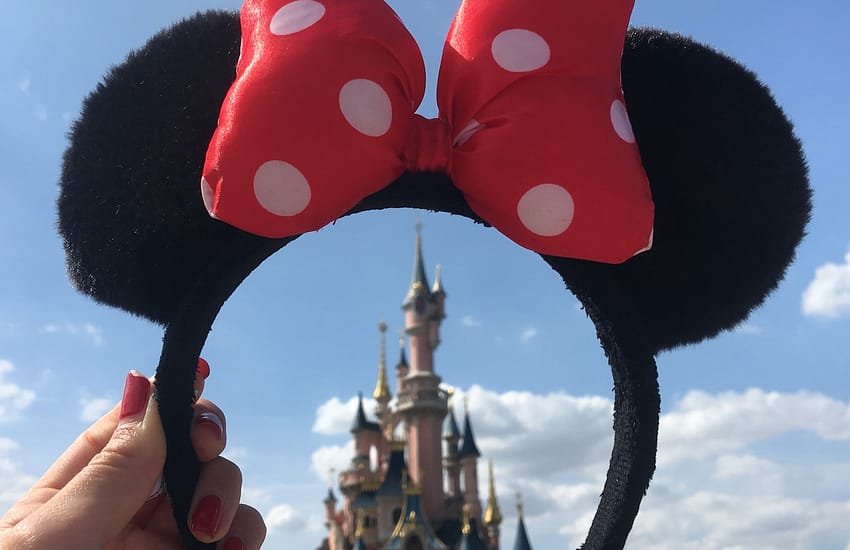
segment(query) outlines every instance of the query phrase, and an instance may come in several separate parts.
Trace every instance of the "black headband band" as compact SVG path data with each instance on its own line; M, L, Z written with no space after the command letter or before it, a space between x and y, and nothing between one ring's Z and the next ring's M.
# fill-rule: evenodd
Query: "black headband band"
M737 324L775 288L792 259L809 217L810 199L805 162L789 122L767 91L752 74L724 56L684 38L650 29L629 32L622 62L623 87L656 206L655 247L619 266L542 256L582 303L593 323L612 369L615 395L615 440L604 490L584 548L622 548L654 471L660 401L654 356L661 350L703 340ZM274 240L253 236L208 218L197 190L204 151L215 126L219 106L232 79L239 46L239 24L232 13L212 12L187 20L160 34L113 71L85 103L81 118L74 126L65 160L59 209L71 277L79 289L99 300L164 324L165 338L157 374L157 392L168 445L165 479L177 523L189 548L208 547L191 538L185 523L199 469L189 437L193 381L197 358L219 309L250 272L293 238ZM407 172L389 187L363 200L352 212L411 206L459 215L480 222L444 174Z

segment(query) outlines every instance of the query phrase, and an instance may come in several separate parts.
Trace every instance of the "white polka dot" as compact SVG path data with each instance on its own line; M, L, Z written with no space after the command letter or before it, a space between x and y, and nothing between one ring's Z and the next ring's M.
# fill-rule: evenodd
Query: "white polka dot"
M390 128L392 121L392 107L390 99L386 92L379 84L367 79L356 79L348 82L342 88L339 95L340 108L345 118L354 129L363 134L372 137L379 137L385 134Z
M453 145L455 148L460 147L470 139L478 132L484 128L485 126L473 118L457 135L454 140Z
M214 200L214 191L211 185L203 176L201 182L201 193L204 205L206 209L210 216L215 217L213 212Z
M625 104L619 99L613 102L610 109L610 116L613 127L615 131L622 140L628 143L634 143L636 141Z
M254 193L260 205L266 210L278 216L294 216L303 211L309 204L311 197L311 188L305 176L294 166L286 162L274 160L264 163L257 171L254 178Z
M575 208L574 202L569 192L561 186L553 184L543 184L534 187L524 194L518 203L517 210L520 220L527 229L540 236L549 237L559 235L565 232L572 222Z
M549 62L551 54L549 46L543 37L531 31L523 29L511 29L501 32L493 41L491 47L493 58L500 67L510 72L527 72L536 70L543 67Z
M278 10L273 17L270 24L270 30L273 35L282 36L293 34L308 28L320 20L324 15L326 11L324 5L317 1L313 0L296 0L285 5Z

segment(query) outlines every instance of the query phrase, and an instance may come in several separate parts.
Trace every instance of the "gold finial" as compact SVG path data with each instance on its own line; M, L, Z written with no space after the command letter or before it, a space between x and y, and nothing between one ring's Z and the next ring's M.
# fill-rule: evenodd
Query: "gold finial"
M432 290L433 293L437 293L442 292L441 271L441 265L437 264L435 268L435 281Z
M363 536L364 520L362 511L358 509L355 512L356 521L355 519L356 526L355 531L355 538L359 538Z
M462 515L462 534L465 536L469 535L472 531L471 526L471 513L470 506L467 504L463 506Z
M487 506L484 518L484 524L490 526L497 526L501 524L503 518L499 508L495 490L493 467L493 463L491 459L489 462L489 486Z
M385 336L387 328L387 324L382 321L378 326L381 336L379 369L378 378L373 393L373 397L379 402L388 402L391 398L387 377L386 368L386 353Z

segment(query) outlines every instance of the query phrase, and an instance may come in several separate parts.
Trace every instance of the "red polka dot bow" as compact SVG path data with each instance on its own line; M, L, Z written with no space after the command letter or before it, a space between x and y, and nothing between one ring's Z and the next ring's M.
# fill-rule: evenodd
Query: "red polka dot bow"
M275 238L316 230L340 217L365 197L388 185L406 171L442 171L449 175L478 215L518 244L544 254L620 264L651 246L654 205L626 110L620 82L620 60L633 0L465 0L454 20L445 45L437 92L440 117L431 121L414 114L425 92L425 69L418 46L391 8L382 0L247 0L241 10L243 44L235 81L222 106L218 127L208 149L201 187L205 205L212 216L254 234Z

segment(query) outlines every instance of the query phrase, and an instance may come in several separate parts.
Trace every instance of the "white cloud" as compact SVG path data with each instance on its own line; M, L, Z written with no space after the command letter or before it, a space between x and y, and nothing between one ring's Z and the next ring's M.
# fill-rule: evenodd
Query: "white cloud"
M824 395L801 391L794 393L767 392L760 389L751 389L742 393L733 392L714 394L697 391L688 392L661 420L659 435L659 464L664 465L741 450L752 444L786 433L797 431L813 432L826 441L850 440L850 404L838 401Z
M803 294L802 303L803 314L811 316L830 318L839 318L850 314L850 252L845 255L845 264L826 263L816 269L814 278Z
M651 488L636 522L627 547L654 550L673 548L685 550L717 550L757 548L761 550L800 550L835 547L835 541L845 539L850 533L846 519L850 513L850 501L814 500L776 495L734 494L703 489L692 486L682 486L664 494L664 499L656 498Z
M302 516L291 506L287 504L280 504L271 508L265 516L265 521L269 530L287 532L297 532L304 529L306 522Z
M20 413L24 410L28 408L35 398L35 393L31 390L23 388L16 384L6 380L6 376L14 371L15 367L10 361L6 360L0 359L0 423L16 420L20 417Z
M348 434L357 411L358 397L353 397L343 403L338 397L334 397L319 406L316 413L316 419L312 428L312 432L327 435L331 435ZM376 402L372 399L363 398L365 412L366 410L367 417L372 418L370 412L374 410L376 406Z
M850 446L850 403L812 392L779 393L753 389L742 392L709 393L693 390L671 405L661 419L659 466L626 548L702 550L843 548L850 535ZM612 444L612 399L596 396L575 396L563 393L494 392L475 385L466 392L457 390L458 401L467 395L472 423L483 460L494 459L497 489L506 518L501 538L511 541L515 532L512 495L519 490L523 496L532 543L539 547L577 547L583 541L598 504ZM319 479L326 481L329 468L346 469L354 452L350 439L346 445L321 447L312 456L312 469ZM829 445L830 452L809 451L801 463L788 456L789 446ZM486 469L479 465L480 491L486 495ZM348 405L337 402L334 406L316 411L333 418L335 409ZM351 417L346 415L343 427L347 429Z
M311 458L311 470L323 483L327 482L329 476L332 471L337 472L343 471L350 466L351 459L354 455L354 448L353 439L343 446L338 445L322 446L312 453Z
M83 323L47 324L40 327L38 331L43 334L65 334L73 336L78 336L87 338L94 346L103 346L106 342L101 328L91 323L86 322Z
M469 328L478 328L482 326L482 322L478 319L470 315L464 315L461 319L462 326Z
M25 77L18 82L18 88L21 93L25 94L29 94L31 90L31 78Z
M530 341L536 337L538 333L538 329L534 327L528 327L521 332L520 336L520 340L525 343Z
M90 398L84 397L79 400L80 410L80 420L84 422L94 422L107 412L112 409L116 402L114 399L107 397L100 397Z

